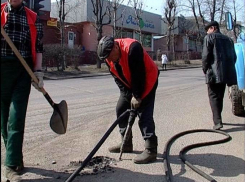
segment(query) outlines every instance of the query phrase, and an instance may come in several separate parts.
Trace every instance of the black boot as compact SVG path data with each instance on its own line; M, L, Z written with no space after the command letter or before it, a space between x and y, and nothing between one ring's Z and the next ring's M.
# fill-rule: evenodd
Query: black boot
M128 143L125 143L123 151L125 153L132 153L133 151L132 135L133 134L131 134L127 142ZM108 147L109 152L114 153L120 153L120 149L122 144L123 138L123 136L121 136L122 140L121 138L121 143L118 144L109 148Z
M155 136L150 137L152 138L146 139L145 144L145 149L141 154L137 155L135 159L134 158L134 163L139 164L145 164L156 161L157 153L157 145L158 147L157 137Z

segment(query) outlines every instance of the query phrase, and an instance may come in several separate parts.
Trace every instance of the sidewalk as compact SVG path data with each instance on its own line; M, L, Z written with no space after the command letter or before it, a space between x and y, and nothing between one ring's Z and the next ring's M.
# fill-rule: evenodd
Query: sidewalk
M104 67L104 66L100 69L95 68L96 65L92 65L90 66L86 65L81 67L81 70L69 69L68 69L64 71L45 71L44 74L44 79L47 80L58 80L62 79L81 78L88 77L103 76L110 75L108 68ZM166 71L170 70L183 69L193 68L197 68L201 67L201 60L190 60L190 64L187 64L183 61L174 61L168 64L167 65L167 69ZM159 71L164 71L162 68L160 63L157 63Z

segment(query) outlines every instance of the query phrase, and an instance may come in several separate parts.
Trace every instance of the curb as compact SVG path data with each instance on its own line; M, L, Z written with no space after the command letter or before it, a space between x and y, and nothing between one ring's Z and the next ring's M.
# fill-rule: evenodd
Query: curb
M48 75L44 75L44 80L61 80L66 79L81 78L91 77L102 76L106 76L111 74L109 73L99 73L101 74L95 73L97 74L81 74L75 75L69 76L71 75L63 76L56 76Z
M105 76L110 75L109 71L108 73L99 73L83 74L72 75L62 76L52 75L48 75L50 73L45 73L46 75L44 75L44 80L62 80L66 79L81 78L92 77L101 76ZM186 69L197 68L201 68L200 64L195 66L187 66L177 67L173 67L167 68L166 72L167 71L169 70ZM163 68L158 67L158 69L161 73L161 71L166 71L161 69Z

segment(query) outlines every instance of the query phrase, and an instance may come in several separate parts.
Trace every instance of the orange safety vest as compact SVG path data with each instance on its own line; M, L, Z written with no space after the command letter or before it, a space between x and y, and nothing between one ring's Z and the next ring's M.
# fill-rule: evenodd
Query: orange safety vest
M28 8L26 7L24 7L26 12L27 19L30 30L31 42L31 47L32 57L34 65L36 64L36 48L35 50L36 44L37 30L35 24L37 16L37 14ZM3 28L7 21L7 16L8 14L9 13L5 12L5 8L8 2L1 4L1 28L2 26Z
M117 71L114 66L114 63L107 60L106 60L110 67L110 71L119 79L130 89L132 88L131 83L131 75L128 63L128 57L129 49L131 44L137 40L134 39L127 38L125 39L115 39L116 42L118 42L120 49L121 53L121 57L119 63L122 68L123 74L126 79L128 83L124 82L122 78L121 79ZM148 55L146 51L144 49L144 60L146 75L145 87L141 97L141 99L144 99L149 93L152 89L158 77L158 69L156 65L149 55Z

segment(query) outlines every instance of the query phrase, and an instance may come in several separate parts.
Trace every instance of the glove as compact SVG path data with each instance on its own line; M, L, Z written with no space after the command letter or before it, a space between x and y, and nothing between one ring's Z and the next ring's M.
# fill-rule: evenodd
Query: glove
M38 81L38 85L35 81L34 83L34 80L32 80L32 84L37 90L41 92L41 89L44 85L43 81L44 73L39 71L35 71L37 72L34 72L34 74L37 78L39 82Z
M142 102L140 98L137 98L137 99L134 97L132 97L131 102L131 107L132 109L136 109L140 107L141 102Z

